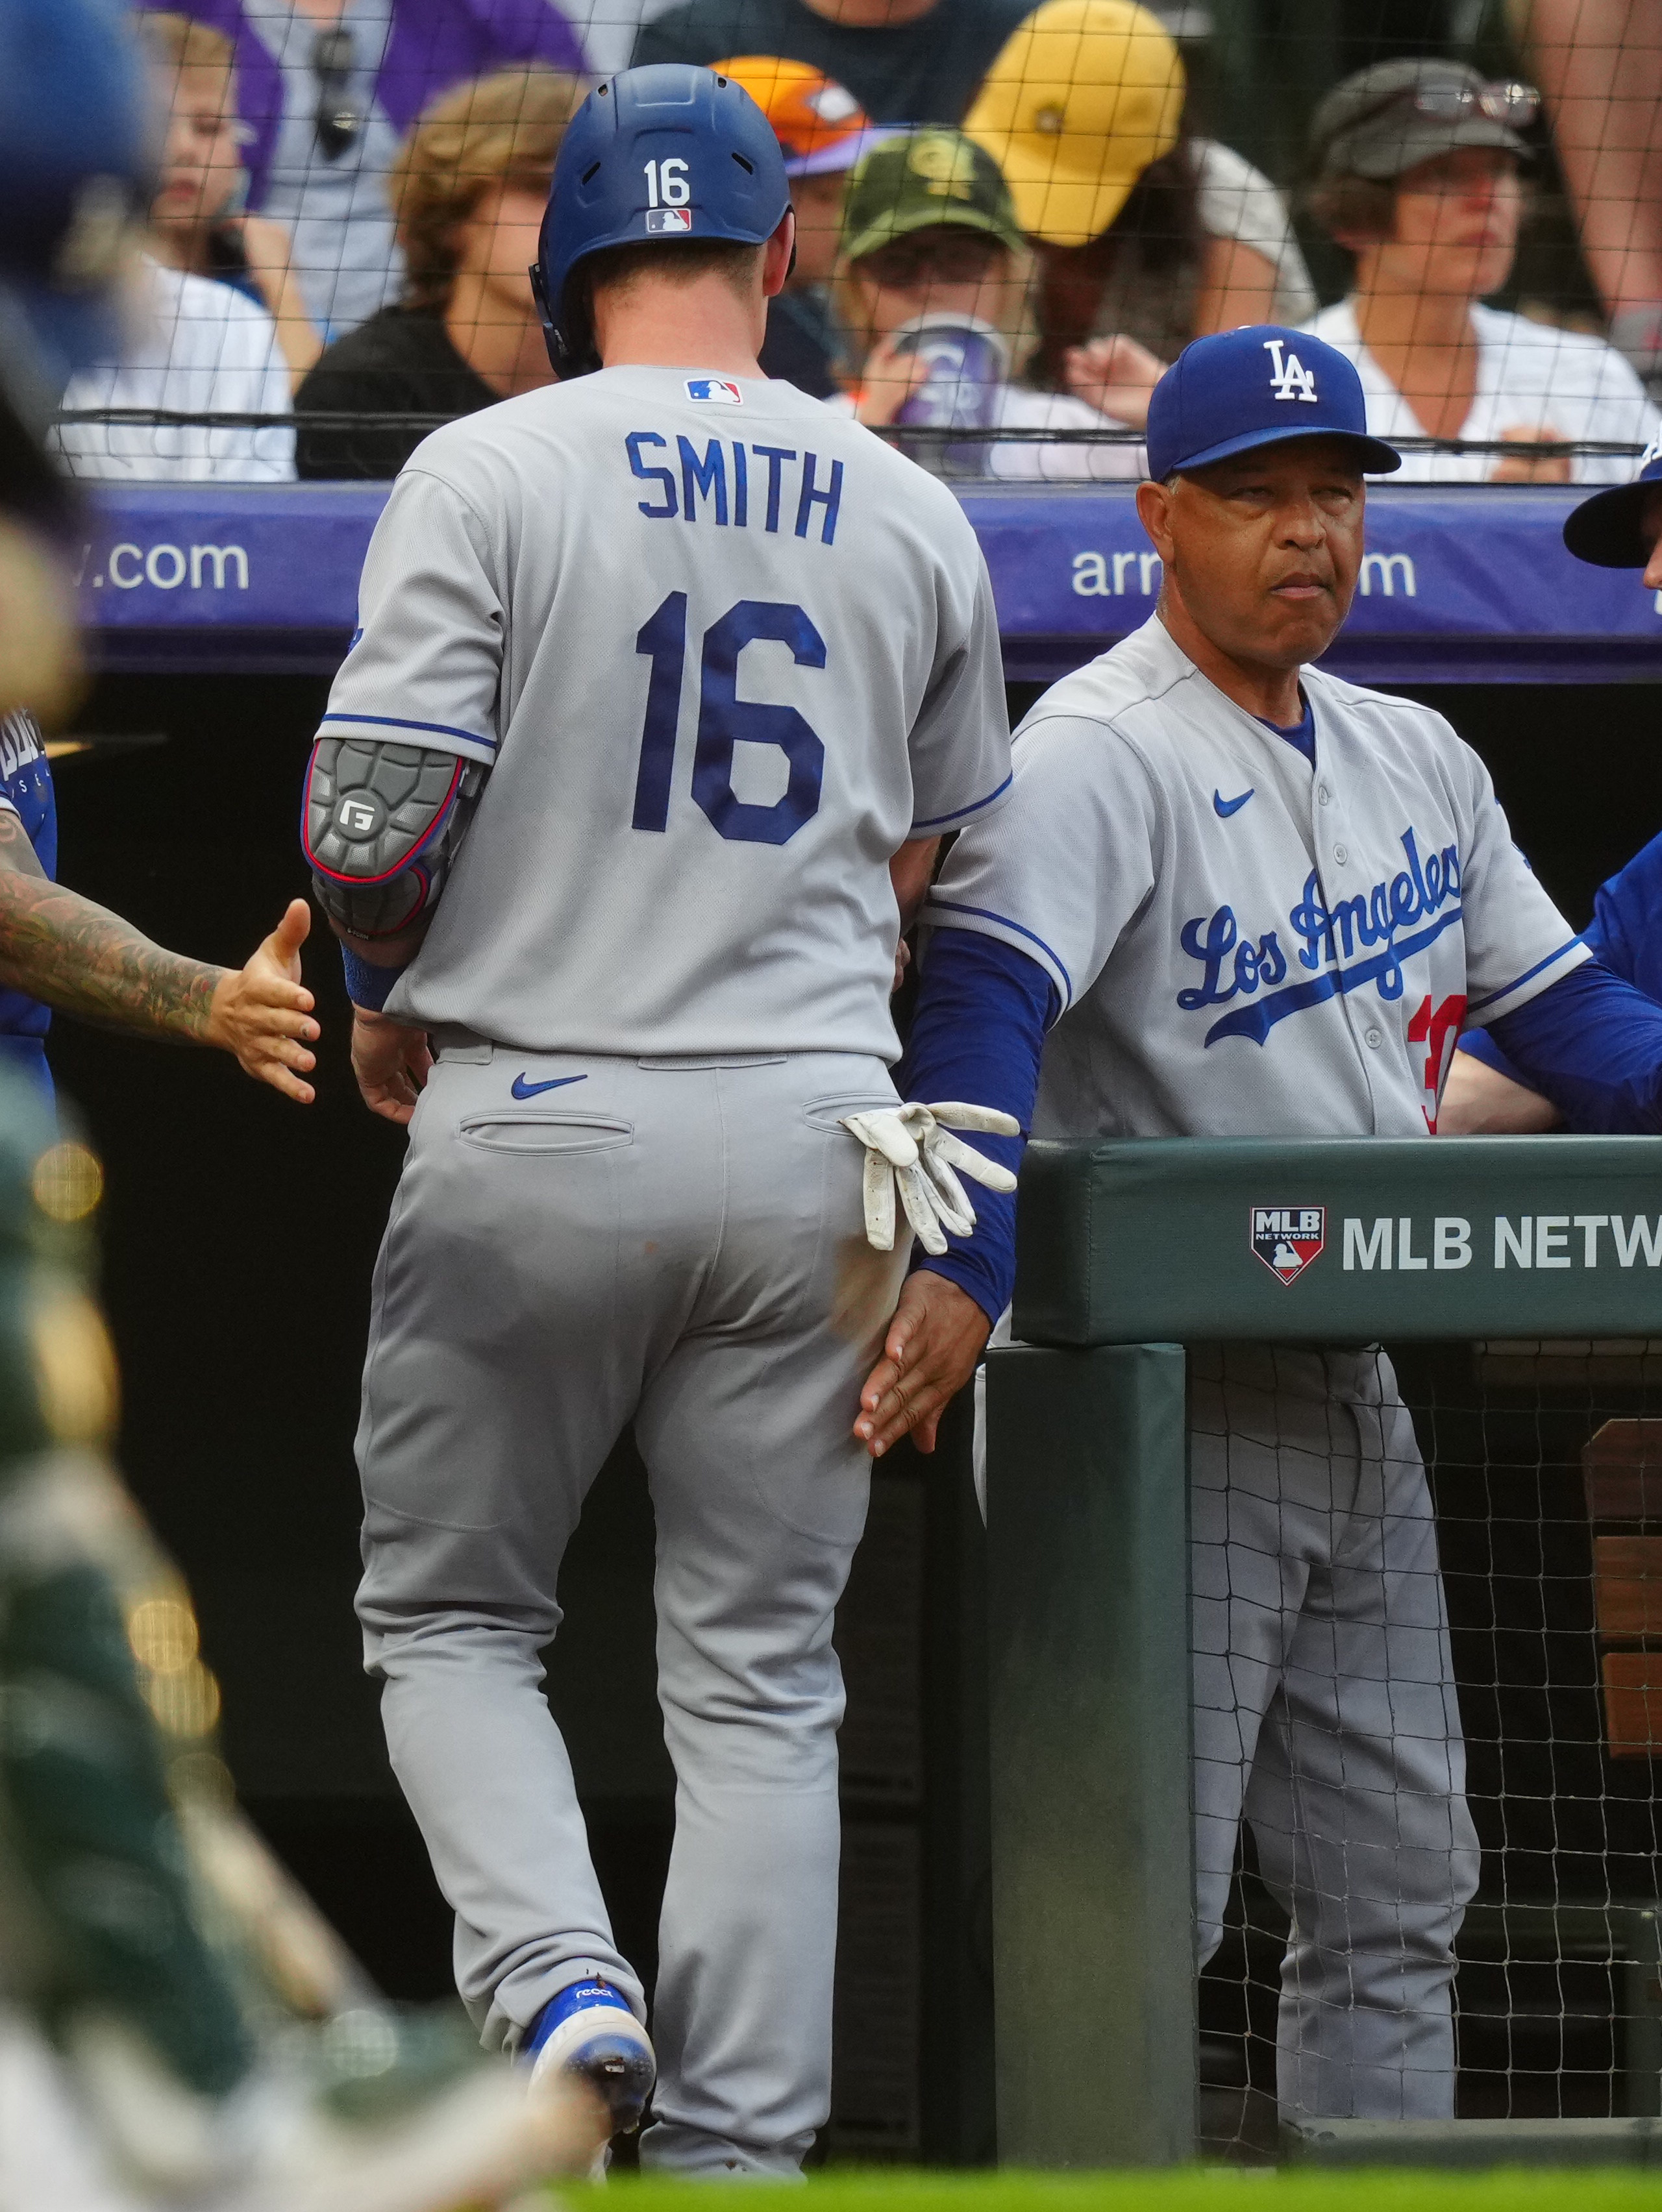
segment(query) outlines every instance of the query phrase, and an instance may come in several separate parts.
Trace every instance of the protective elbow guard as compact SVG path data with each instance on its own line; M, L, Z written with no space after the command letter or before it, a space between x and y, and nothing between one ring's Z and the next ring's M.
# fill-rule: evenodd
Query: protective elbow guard
M453 754L377 741L326 738L315 742L308 767L303 813L303 843L320 903L332 921L353 935L371 939L391 936L411 926L439 899L484 772Z

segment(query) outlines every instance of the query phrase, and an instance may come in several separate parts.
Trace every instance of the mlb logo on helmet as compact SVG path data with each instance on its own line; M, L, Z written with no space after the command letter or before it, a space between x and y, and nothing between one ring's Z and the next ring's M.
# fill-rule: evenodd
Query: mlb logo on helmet
M646 232L654 234L690 233L693 227L691 210L686 208L665 207L646 210L644 217Z
M1250 1212L1250 1242L1252 1251L1285 1286L1289 1285L1320 1255L1324 1244L1324 1208L1318 1206L1253 1206Z
M688 399L697 402L743 405L743 394L738 384L730 380L713 378L687 379L685 387Z

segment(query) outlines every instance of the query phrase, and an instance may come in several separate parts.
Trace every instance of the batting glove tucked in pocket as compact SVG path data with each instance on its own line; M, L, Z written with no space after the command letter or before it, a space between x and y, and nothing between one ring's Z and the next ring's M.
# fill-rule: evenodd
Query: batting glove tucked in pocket
M1012 1137L1021 1133L1019 1121L998 1109L952 1101L929 1105L915 1103L843 1116L841 1124L865 1146L864 1207L868 1240L875 1249L886 1252L893 1248L896 1226L896 1186L910 1225L929 1253L939 1256L947 1250L946 1231L968 1237L975 1228L976 1214L956 1170L997 1192L1015 1190L1016 1176L949 1133L954 1129Z

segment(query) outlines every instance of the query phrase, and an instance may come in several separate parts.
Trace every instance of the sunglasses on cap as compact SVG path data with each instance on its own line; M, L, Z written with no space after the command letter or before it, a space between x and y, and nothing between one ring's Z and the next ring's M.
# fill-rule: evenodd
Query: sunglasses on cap
M1493 82L1478 87L1464 84L1425 84L1394 93L1368 112L1372 117L1401 106L1434 121L1458 124L1478 114L1488 121L1520 131L1537 120L1542 100L1538 90L1517 80Z

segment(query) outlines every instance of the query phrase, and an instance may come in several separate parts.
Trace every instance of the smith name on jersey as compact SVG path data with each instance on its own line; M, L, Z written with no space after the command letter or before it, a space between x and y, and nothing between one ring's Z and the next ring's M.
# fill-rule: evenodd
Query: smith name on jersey
M965 830L945 866L925 919L1001 938L1047 970L1062 1010L1047 1043L1033 1127L1044 1136L1423 1133L1434 1128L1440 1089L1460 1030L1511 1012L1589 955L1514 848L1485 767L1443 718L1425 707L1361 689L1312 667L1300 673L1314 727L1314 760L1216 690L1154 617L1131 638L1051 689L1016 732L1013 794L996 818Z
M365 561L358 638L336 679L320 733L422 745L480 763L489 773L426 939L387 1002L393 1016L531 1049L636 1054L812 1051L898 1054L888 1003L898 920L887 864L903 842L953 828L996 805L1009 787L1009 742L991 591L974 532L949 492L874 436L784 384L626 366L522 396L446 427L420 447L395 486Z

